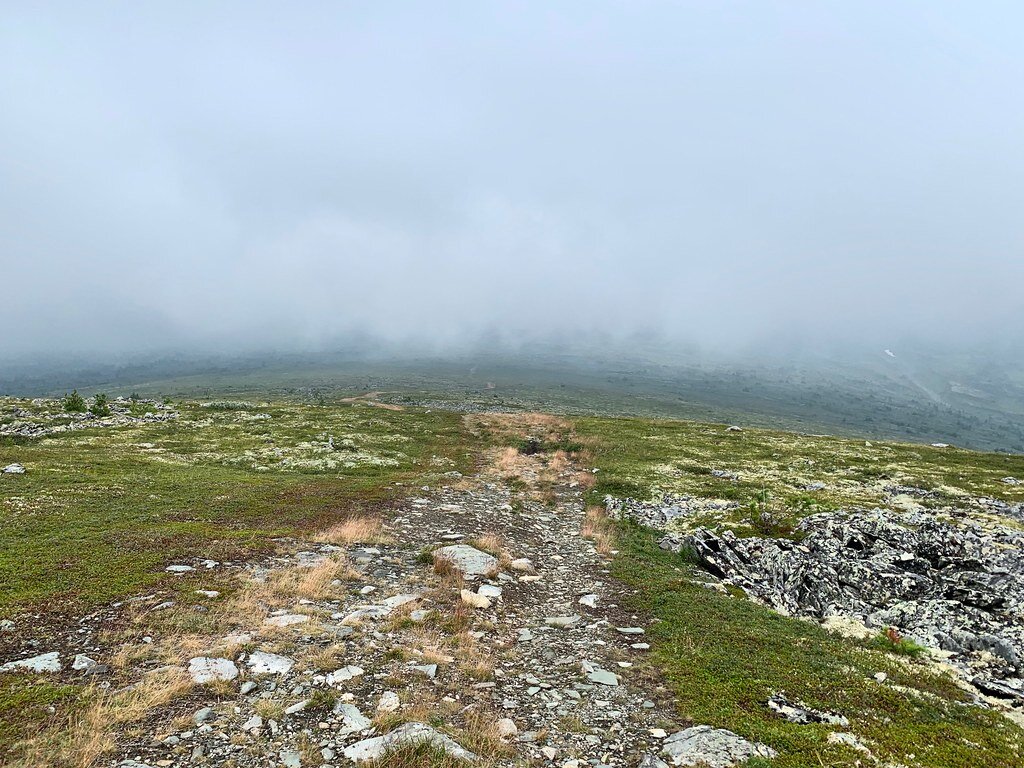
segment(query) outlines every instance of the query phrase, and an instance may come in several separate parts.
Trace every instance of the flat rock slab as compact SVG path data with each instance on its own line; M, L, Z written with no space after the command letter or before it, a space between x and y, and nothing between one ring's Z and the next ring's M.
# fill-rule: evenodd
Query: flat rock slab
M704 768L730 768L741 764L754 757L772 758L777 755L776 751L763 744L751 742L726 729L716 729L706 725L698 725L675 733L668 737L663 745L662 754L669 758L669 763L674 766L700 766Z
M188 672L196 684L203 684L218 681L229 681L238 677L239 672L236 666L230 659L211 657L195 657L189 661Z
M0 671L6 672L23 670L41 673L53 673L61 671L61 664L59 658L59 652L54 651L19 660L8 662L0 666Z
M588 674L588 679L592 682L607 686L618 686L618 676L610 671L599 668L596 668Z
M337 702L333 709L334 714L341 716L342 720L343 729L346 734L350 733L354 733L371 728L373 725L372 721L364 715L355 705L345 702Z
M302 614L285 614L277 616L273 616L266 619L264 623L269 626L278 627L286 627L308 622L309 616Z
M498 560L492 555L465 544L457 544L448 546L435 550L433 554L435 561L439 559L446 560L453 564L463 575L467 579L474 579L485 575L498 567Z
M355 762L363 762L379 759L388 751L405 745L427 743L458 759L470 761L476 760L477 756L450 738L438 732L430 726L423 723L411 722L398 727L386 735L362 740L347 747L343 752L344 757Z
M581 618L579 615L573 615L569 616L546 617L544 621L546 625L557 628L567 628L579 622Z
M291 669L294 664L293 660L284 656L272 653L260 651L256 651L249 656L247 663L251 671L255 674L287 674Z
M341 684L364 674L365 670L359 666L353 665L348 665L326 675L325 682L332 687L339 688Z

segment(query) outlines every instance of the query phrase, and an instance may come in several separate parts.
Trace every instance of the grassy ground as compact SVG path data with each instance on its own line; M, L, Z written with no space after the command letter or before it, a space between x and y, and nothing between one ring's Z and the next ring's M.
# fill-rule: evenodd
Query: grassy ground
M769 502L795 515L847 505L872 506L894 503L886 489L894 484L931 490L930 496L896 499L896 503L909 502L935 507L947 505L967 496L987 496L1014 503L1024 502L1024 485L1007 485L1002 479L1011 476L1024 480L1024 456L977 452L904 443L878 442L753 429L731 432L721 425L692 422L612 418L576 418L577 435L586 442L595 458L602 492L619 497L653 498L667 492L749 503L767 497ZM714 476L713 469L733 473L736 479ZM811 483L824 483L826 487L815 491L806 490ZM715 523L721 520L699 519L695 523Z
M848 715L851 731L861 736L877 757L895 764L940 768L1013 768L1020 765L1024 752L1024 732L996 713L964 705L965 695L950 679L891 655L839 638L810 623L781 616L738 597L720 594L699 585L681 556L659 550L650 531L623 524L618 541L620 553L614 562L613 573L638 589L635 606L659 619L652 629L653 661L678 698L680 714L696 723L707 723L768 744L781 753L772 768L819 768L823 766L856 766L863 755L848 747L828 743L828 734L836 728L822 725L795 725L773 715L764 704L769 696L780 691L806 705ZM886 672L890 679L882 686L873 677L876 672Z
M73 611L140 590L163 576L162 565L186 557L233 559L267 546L269 538L327 524L331 519L436 481L443 473L472 467L472 444L457 414L389 410L358 403L323 405L256 405L239 408L181 403L176 421L88 429L32 440L0 438L0 465L19 461L29 470L23 475L0 475L0 618L31 606ZM41 421L49 409L35 406Z
M877 757L895 764L942 768L1019 766L1024 755L1024 732L998 714L963 705L965 695L952 680L929 667L829 633L809 622L787 618L740 598L703 587L698 573L681 556L660 550L652 531L622 522L618 531L613 572L637 589L636 607L655 617L653 661L672 686L684 718L726 728L775 747L781 755L772 766L853 766L864 757L853 749L826 741L833 728L821 725L794 725L773 715L764 704L771 694L782 691L807 705L848 715L852 731L862 736ZM650 498L668 492L751 502L766 492L794 516L825 506L881 503L883 486L896 482L940 491L924 504L943 504L962 492L1020 502L1024 490L1001 482L1006 475L1024 476L1024 458L908 445L810 437L762 430L728 432L720 425L623 419L577 419L576 430L598 472L589 500L598 505L606 494ZM813 481L827 482L828 488L810 495L802 487ZM725 469L738 474L738 481L712 476L710 469ZM889 681L881 686L873 677L878 671L887 673Z

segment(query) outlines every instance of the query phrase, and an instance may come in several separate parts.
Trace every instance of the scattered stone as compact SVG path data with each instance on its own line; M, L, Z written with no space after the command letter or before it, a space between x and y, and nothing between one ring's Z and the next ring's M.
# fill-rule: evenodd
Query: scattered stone
M293 660L287 657L272 653L260 651L254 651L248 658L247 663L252 673L257 675L266 674L286 674L290 671L294 664Z
M599 668L594 668L588 675L588 679L592 682L607 686L619 686L618 676L610 671Z
M431 679L435 678L437 670L437 665L435 664L420 665L410 664L410 668L422 674Z
M969 679L984 671L985 678L1000 679L1017 676L1024 665L1024 625L1018 620L1024 611L1024 533L1010 525L979 525L966 516L953 521L922 510L910 512L877 509L827 512L811 515L798 524L802 535L799 541L777 538L741 538L726 530L719 534L703 527L670 542L670 548L690 548L706 570L779 612L823 620L840 615L882 631L892 626L902 637L948 653Z
M790 722L798 724L823 723L848 727L849 723L847 718L838 714L814 709L800 703L791 702L779 693L771 695L767 702L769 709L783 717Z
M305 623L309 621L309 616L304 614L284 614L276 616L269 617L263 622L269 626L281 628L295 625Z
M167 566L165 570L172 573L185 573L190 572L196 570L193 566L182 564L176 564Z
M849 747L861 752L871 757L872 753L868 747L859 737L852 733L844 732L831 732L828 736L828 742Z
M25 474L26 470L24 466L19 463L12 463L2 468L2 473L7 474Z
M279 756L283 765L287 768L301 768L301 757L298 751L291 749L284 749L280 751Z
M263 720L261 716L257 715L254 715L248 719L241 727L243 731L250 732L260 729L263 725Z
M195 657L189 661L188 672L196 684L204 684L217 681L229 681L234 679L240 674L234 663L229 659L213 657Z
M303 700L291 705L284 710L284 715L289 715L296 714L305 710L309 703L309 699Z
M638 627L617 627L616 630L620 633L624 635L641 635L645 634L645 629Z
M772 758L777 755L776 751L763 744L751 742L726 729L716 729L706 725L698 725L672 734L663 742L662 754L668 757L672 766L700 766L704 768L731 768L755 757Z
M345 735L366 730L372 727L373 723L369 718L365 717L355 705L345 702L337 702L334 707L334 714L341 716Z
M569 616L564 616L546 617L544 621L546 625L557 628L567 628L579 622L581 618L579 615L573 615Z
M193 721L198 725L216 718L216 714L214 709L210 707L205 707L196 711L193 716Z
M578 602L586 607L593 609L597 608L598 595L594 594L588 594L579 598Z
M326 676L325 681L328 685L336 688L340 688L341 684L364 674L365 670L359 666L353 665L348 665L330 673Z
M377 711L380 713L389 713L397 711L401 705L400 699L397 693L392 691L386 691L381 694L377 704Z
M83 654L77 654L72 663L72 669L78 671L85 671L93 668L98 664L95 660Z
M502 593L502 588L498 586L489 584L483 584L477 589L477 594L492 599L497 599L501 597Z
M491 602L489 598L485 596L463 588L460 593L462 602L474 608L485 609L490 608Z
M501 718L496 723L496 729L499 737L503 739L511 739L518 735L518 728L514 720L510 718Z

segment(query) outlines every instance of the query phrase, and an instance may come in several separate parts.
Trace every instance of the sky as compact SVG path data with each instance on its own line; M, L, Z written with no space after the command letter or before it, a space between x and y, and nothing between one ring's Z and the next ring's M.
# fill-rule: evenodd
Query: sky
M707 348L766 348L779 341L885 344L913 336L941 344L982 343L1022 335L1024 312L1024 48L1020 44L1024 7L1014 2L552 2L60 3L0 2L0 356L176 350L295 349L337 344L357 335L440 350L484 338L531 339L587 333L677 340Z

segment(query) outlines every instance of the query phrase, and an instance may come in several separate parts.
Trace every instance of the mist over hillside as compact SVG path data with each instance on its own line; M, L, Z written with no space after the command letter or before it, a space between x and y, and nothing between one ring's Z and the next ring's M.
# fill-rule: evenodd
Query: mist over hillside
M398 402L415 402L499 410L553 410L561 412L687 418L858 436L952 443L965 447L1024 453L1024 368L1014 365L1013 354L1001 358L992 350L963 350L956 354L922 344L903 348L811 349L805 346L723 353L635 338L631 344L589 336L566 342L508 342L493 336L474 345L431 352L366 338L343 349L200 355L184 352L172 355L84 356L10 364L0 375L0 394L23 396L56 396L72 390L194 397L246 392L275 393L299 399L377 391Z

